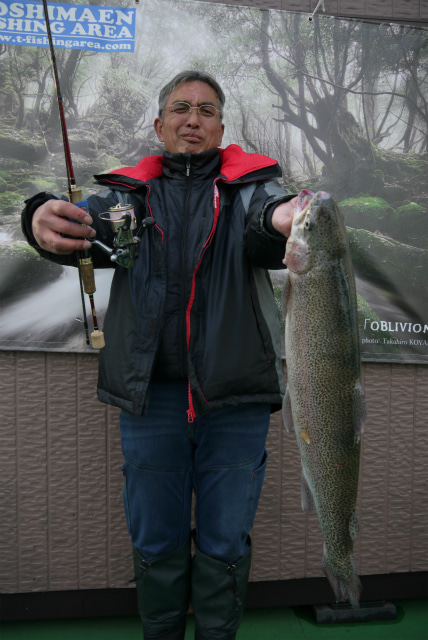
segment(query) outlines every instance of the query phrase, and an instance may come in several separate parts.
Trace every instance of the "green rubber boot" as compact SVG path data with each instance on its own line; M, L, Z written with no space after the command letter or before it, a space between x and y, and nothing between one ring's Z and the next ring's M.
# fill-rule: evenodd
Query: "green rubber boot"
M192 574L192 598L195 622L195 640L234 640L243 615L251 560L251 546L245 555L234 563L228 564L209 557L201 552L196 547L196 553L193 559Z
M135 548L133 552L137 591L138 607L142 623L145 640L184 640L187 614L189 606L191 570L191 546L189 538L187 543L166 557L152 562L147 562Z

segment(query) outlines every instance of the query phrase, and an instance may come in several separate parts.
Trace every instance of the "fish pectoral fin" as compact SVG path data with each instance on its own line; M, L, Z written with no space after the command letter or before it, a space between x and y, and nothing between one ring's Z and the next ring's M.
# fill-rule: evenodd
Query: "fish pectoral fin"
M367 418L367 413L364 390L358 380L353 391L353 417L354 439L356 443L358 443L364 430L364 424Z
M311 440L307 430L305 429L303 429L303 430L299 432L299 435L307 445L311 444Z
M282 414L283 422L286 429L289 433L294 431L294 424L292 415L291 400L288 386L287 385L286 393L283 401Z
M304 473L302 470L301 493L301 502L303 511L312 512L316 511L316 507L312 492L310 488Z

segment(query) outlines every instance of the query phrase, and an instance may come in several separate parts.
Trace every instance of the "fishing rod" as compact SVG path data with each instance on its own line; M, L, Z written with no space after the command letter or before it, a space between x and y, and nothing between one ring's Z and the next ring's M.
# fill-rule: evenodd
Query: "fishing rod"
M315 15L320 7L320 5L324 13L325 11L325 5L324 0L319 0L314 10L310 16L309 17L309 21L312 21Z
M54 47L52 37L48 12L47 0L42 0L53 71L56 90L65 159L68 189L68 197L70 202L76 204L80 203L82 199L82 195L81 190L77 188L73 167L65 119L64 109L57 67ZM89 346L89 330L87 321L85 300L84 299L84 292L88 295L90 303L94 329L91 335L91 341L93 348L100 349L105 345L103 332L99 330L94 300L94 294L96 290L93 263L89 251L83 250L78 252L78 266L80 289L82 302L83 318L86 336L86 341Z

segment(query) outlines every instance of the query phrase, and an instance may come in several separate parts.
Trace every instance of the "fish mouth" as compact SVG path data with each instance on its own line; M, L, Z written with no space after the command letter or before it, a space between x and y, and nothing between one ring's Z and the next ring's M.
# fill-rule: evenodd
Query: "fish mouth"
M324 191L319 191L315 193L304 188L298 195L294 213L293 226L297 227L303 223L310 206L316 208L319 203L327 200L331 200L331 195Z
M306 216L307 210L309 205L294 217L292 225L296 227L301 225L303 222Z
M295 212L293 222L293 226L298 226L302 224L305 218L307 212L314 198L314 194L311 190L303 189L298 195L296 204L295 208Z

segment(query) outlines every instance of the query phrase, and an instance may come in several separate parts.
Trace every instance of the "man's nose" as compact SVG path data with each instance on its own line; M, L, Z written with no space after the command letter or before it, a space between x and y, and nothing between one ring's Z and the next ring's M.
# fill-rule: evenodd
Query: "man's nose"
M193 107L188 115L186 123L189 126L199 126L199 118L198 109Z

